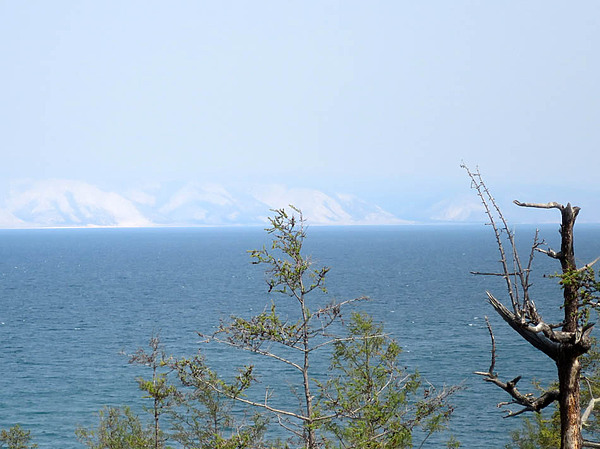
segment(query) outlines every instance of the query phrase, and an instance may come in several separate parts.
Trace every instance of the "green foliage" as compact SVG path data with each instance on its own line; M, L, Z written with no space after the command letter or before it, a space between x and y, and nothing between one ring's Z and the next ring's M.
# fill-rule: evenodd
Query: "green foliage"
M269 341L284 344L294 344L298 338L298 332L302 324L301 320L294 323L284 322L281 319L276 310L276 306L273 302L269 312L265 311L248 319L237 317L233 317L232 323L221 323L219 331L228 335L228 339L235 341L249 348L258 349L264 341Z
M32 438L30 435L30 431L22 429L18 424L11 427L7 430L2 429L0 433L0 448L15 449L33 449L38 447L36 443L31 443Z
M535 413L532 418L526 417L523 421L522 428L518 430L511 432L511 442L506 445L506 449L555 449L561 446L560 427L560 417L557 408L550 419L546 418L541 413Z
M572 269L560 274L554 275L559 278L559 282L562 288L572 287L576 290L578 299L579 311L578 321L581 326L588 324L591 309L598 309L600 305L600 280L597 279L593 268L590 264L582 269Z
M271 227L266 229L267 233L274 236L270 250L266 249L249 251L254 264L266 263L270 267L266 272L272 276L267 282L269 286L269 290L289 295L295 297L301 301L303 296L318 288L325 292L324 280L329 268L325 267L313 269L310 257L304 257L302 253L303 242L306 237L306 229L301 211L293 206L289 207L300 216L289 215L284 209L274 210L275 216L269 219ZM311 282L307 287L305 284L305 278L307 274Z
M152 379L137 378L139 388L147 393L145 397L153 400L152 408L146 408L153 414L154 422L154 449L158 449L164 447L165 436L160 427L160 418L164 411L170 407L178 393L176 387L168 383L168 378L169 368L171 360L167 357L158 335L154 335L150 338L149 345L151 351L147 352L140 347L130 358L129 362L150 367L152 371Z
M334 417L324 423L323 427L334 435L338 446L342 448L353 447L371 449L412 448L413 430L420 428L424 433L426 438L433 433L444 429L453 409L444 401L453 390L438 392L431 386L424 387L422 379L417 372L409 373L399 366L400 346L386 335L382 325L374 323L371 317L365 314L353 313L348 328L348 337L335 341L330 370L330 379L323 387L323 399L321 405L326 413L333 413Z
M99 412L99 427L95 430L88 430L80 427L76 430L76 434L80 442L90 449L150 449L155 447L153 432L148 429L144 429L138 417L132 413L128 407L121 408L107 407Z
M446 447L449 449L457 449L461 446L459 441L453 436L452 435L448 441L447 440Z
M185 389L185 393L180 396L178 406L171 411L172 421L172 438L182 444L184 448L207 449L228 449L259 448L266 428L266 422L258 413L246 422L236 422L232 414L233 398L241 396L251 381L251 369L242 370L232 384L228 384L219 378L206 364L203 356L199 354L192 358L178 360L174 365L180 380ZM218 392L221 388L224 393Z

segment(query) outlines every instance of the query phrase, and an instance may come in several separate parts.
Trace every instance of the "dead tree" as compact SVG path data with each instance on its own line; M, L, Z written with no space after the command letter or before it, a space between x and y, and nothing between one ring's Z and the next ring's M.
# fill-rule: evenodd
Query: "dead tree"
M523 407L515 412L509 411L507 416L515 416L528 411L538 412L555 401L559 403L561 431L561 449L579 449L583 447L599 447L583 441L581 433L580 380L580 357L590 349L592 344L590 336L593 325L587 322L586 308L596 305L589 300L592 296L585 292L584 278L589 275L592 262L579 269L576 266L573 243L573 228L580 209L570 204L564 205L555 202L542 204L513 201L517 206L530 208L557 209L561 214L561 247L559 252L545 247L545 243L540 241L536 230L527 265L522 264L516 249L514 236L495 200L482 180L479 171L473 172L463 165L468 174L477 193L481 200L494 232L500 253L502 270L498 273L473 273L503 277L506 283L510 304L505 305L491 293L487 292L489 302L502 319L524 339L555 362L558 374L558 389L545 392L537 397L531 394L523 394L516 388L521 376L506 382L500 380L494 371L495 357L495 344L493 334L488 321L488 327L492 340L492 362L488 371L475 373L483 376L485 380L499 386L511 396L512 400L498 406L516 404ZM560 262L562 271L560 278L564 297L564 320L560 323L549 323L544 321L529 293L530 282L529 278L534 254L537 250Z

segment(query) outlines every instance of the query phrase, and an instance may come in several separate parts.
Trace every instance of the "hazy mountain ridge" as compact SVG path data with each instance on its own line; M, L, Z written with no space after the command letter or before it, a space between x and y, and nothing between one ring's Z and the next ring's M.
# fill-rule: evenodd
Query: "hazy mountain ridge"
M140 227L163 226L227 226L264 224L271 209L285 207L292 204L301 209L311 225L400 224L410 223L382 209L357 197L345 194L329 194L315 189L290 189L282 185L267 185L253 186L245 190L232 190L218 184L191 183L165 186L157 185L151 187L120 192L104 190L87 182L55 179L51 180L21 182L12 186L0 208L0 228L65 227Z

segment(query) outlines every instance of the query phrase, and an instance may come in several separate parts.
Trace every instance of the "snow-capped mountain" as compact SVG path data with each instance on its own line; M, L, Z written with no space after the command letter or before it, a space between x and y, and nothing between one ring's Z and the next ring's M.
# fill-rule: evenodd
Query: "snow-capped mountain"
M6 207L0 214L1 226L6 227L39 227L86 226L111 226L130 227L151 226L151 222L141 214L134 204L117 193L104 191L92 185L80 181L64 180L46 180L34 182L30 184L21 184L20 188L13 188L6 202Z
M229 189L219 184L190 183L179 185L157 185L118 192L105 190L85 182L69 180L24 181L13 185L0 206L0 228L55 227L95 227L100 226L123 227L254 225L265 223L271 209L287 207L291 204L301 209L310 224L323 225L388 224L403 224L407 222L382 209L376 205L370 204L354 196L343 194L329 194L315 189L290 189L282 185L263 185L250 187L242 191Z

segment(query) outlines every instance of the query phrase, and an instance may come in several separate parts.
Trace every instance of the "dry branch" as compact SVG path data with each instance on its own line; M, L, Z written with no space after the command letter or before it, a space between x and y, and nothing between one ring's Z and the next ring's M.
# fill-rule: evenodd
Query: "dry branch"
M590 268L596 263L600 260L600 257L597 257L596 259L589 263L583 266L578 269L579 272L582 272Z
M521 202L517 200L514 200L513 203L521 207L538 208L542 208L546 209L555 208L561 210L563 210L564 206L556 202L542 203L531 203Z
M520 410L516 412L508 410L506 417L512 417L528 411L533 411L538 412L558 399L559 394L558 390L552 390L545 392L540 396L536 398L531 394L522 394L516 387L522 376L517 377L507 382L502 382L494 371L496 356L496 351L495 340L491 325L486 315L485 319L491 340L491 363L488 372L475 372L474 374L483 376L485 381L492 383L509 393L514 401L498 403L498 408L506 405L517 404L524 407Z

